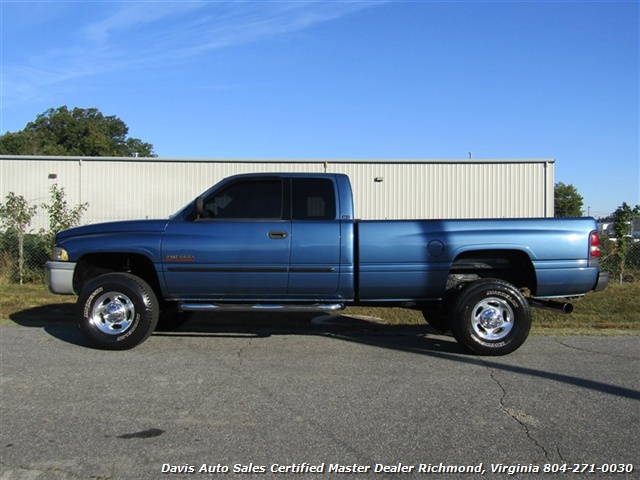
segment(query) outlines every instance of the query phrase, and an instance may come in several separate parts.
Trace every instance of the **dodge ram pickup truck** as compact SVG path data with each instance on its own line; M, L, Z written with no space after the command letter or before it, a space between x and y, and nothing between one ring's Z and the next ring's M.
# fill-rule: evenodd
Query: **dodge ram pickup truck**
M335 312L351 305L401 306L421 310L432 327L450 331L461 345L480 355L504 355L517 349L527 338L531 324L531 306L542 306L570 313L572 307L568 300L602 288L608 284L608 274L599 270L599 239L594 218L561 219L356 220L350 180L344 174L248 174L225 178L168 219L112 222L78 227L58 233L52 259L46 266L49 288L56 294L78 294L77 318L82 335L95 348L127 350L143 342L152 334L161 316L167 321L182 313L230 310Z

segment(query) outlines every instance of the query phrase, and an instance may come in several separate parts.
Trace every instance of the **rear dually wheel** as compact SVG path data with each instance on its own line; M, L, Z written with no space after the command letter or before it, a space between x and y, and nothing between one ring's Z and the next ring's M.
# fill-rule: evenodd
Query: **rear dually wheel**
M459 293L452 306L450 324L453 335L459 343L476 353L483 355L504 355L512 352L521 346L528 336L531 325L531 313L528 301L520 291L510 283L497 279L481 279L471 283Z

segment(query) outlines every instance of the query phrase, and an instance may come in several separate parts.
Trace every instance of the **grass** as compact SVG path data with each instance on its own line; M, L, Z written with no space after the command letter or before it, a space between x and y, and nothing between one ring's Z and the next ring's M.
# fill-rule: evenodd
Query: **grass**
M76 296L61 296L50 293L46 286L41 284L26 284L22 285L4 283L0 285L0 324L6 324L17 315L29 316L29 312L34 312L47 313L47 307L55 308L54 306L61 304L73 304L76 300Z
M618 335L640 335L640 282L620 284L616 283L610 284L604 291L588 293L583 299L573 301L575 311L570 315L563 315L536 308L532 309L533 315L532 334L545 334ZM418 324L424 322L421 312L404 309L349 307L347 313L379 317L392 324Z
M575 312L570 315L558 315L542 310L534 310L534 333L543 334L632 334L636 335L640 334L640 282L633 283L617 283L610 285L603 292L595 292L586 296L581 300L574 302Z
M533 309L533 334L626 335L640 335L640 282L620 284L610 284L605 291L589 293L583 300L574 301L575 312L570 315L560 315L540 309ZM71 311L71 306L76 300L76 296L63 296L51 294L46 286L29 284L23 286L11 284L0 284L0 324L4 325L15 324L15 319L32 323L44 323L65 320ZM351 315L360 315L381 318L389 325L425 325L421 312L400 308L391 308L349 307L345 313Z

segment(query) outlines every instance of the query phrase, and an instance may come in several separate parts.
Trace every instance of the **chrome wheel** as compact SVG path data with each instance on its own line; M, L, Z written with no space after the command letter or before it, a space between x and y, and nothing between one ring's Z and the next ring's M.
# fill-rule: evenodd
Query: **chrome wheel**
M531 313L527 300L517 287L501 279L484 278L472 282L461 291L453 303L451 313L451 331L458 342L473 352L483 355L504 355L510 353L519 348L528 336L531 325Z
M92 308L89 321L103 333L113 335L119 335L126 331L134 321L135 315L135 307L131 299L122 293L118 292L108 292L99 296Z
M78 326L83 337L94 347L111 350L123 350L132 348L146 340L152 333L157 325L159 313L159 305L156 295L148 283L139 277L128 273L106 273L91 280L83 288L78 299Z
M472 325L475 332L481 339L492 341L500 340L508 335L513 327L514 313L510 305L502 298L488 298L478 303L473 310L472 317Z

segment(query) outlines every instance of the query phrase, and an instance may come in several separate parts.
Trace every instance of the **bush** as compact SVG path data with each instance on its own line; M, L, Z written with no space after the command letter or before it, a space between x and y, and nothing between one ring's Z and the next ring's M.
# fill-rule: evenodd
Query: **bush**
M627 256L627 266L635 270L640 270L640 242L635 242L629 249Z
M38 234L31 234L27 233L31 220L36 213L38 206L32 205L21 195L15 195L12 191L7 195L5 203L0 204L0 226L4 225L7 229L0 237L0 277L4 282L29 283L42 283L45 279L44 265L50 256L56 234L61 230L78 225L83 213L88 207L87 203L70 208L65 199L64 188L60 188L54 183L50 188L51 196L51 203L39 205L49 213L49 232L42 231Z

